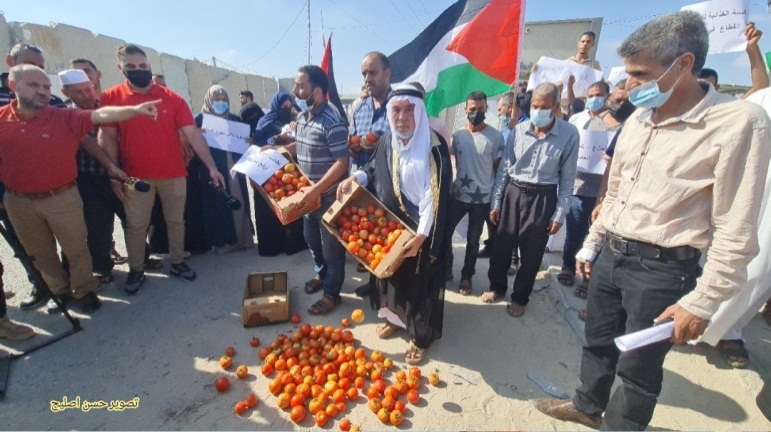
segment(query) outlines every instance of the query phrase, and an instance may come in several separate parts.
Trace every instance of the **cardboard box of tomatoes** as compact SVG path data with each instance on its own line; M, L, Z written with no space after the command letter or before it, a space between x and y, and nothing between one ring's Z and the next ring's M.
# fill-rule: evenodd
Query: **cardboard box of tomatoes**
M325 227L346 247L349 252L373 274L380 279L391 277L403 261L404 244L416 236L414 232L392 213L373 195L364 187L354 183L349 193L343 196L342 202L336 200L323 217L322 221Z
M244 327L250 327L285 322L289 320L289 310L288 279L287 272L278 272L250 273L247 278L245 291L243 299L242 320Z
M274 212L283 225L287 225L303 216L320 208L321 204L321 198L309 208L300 208L299 204L303 198L303 189L313 184L300 169L291 156L285 149L281 148L277 150L290 162L285 165L263 184L259 185L255 189L271 206Z

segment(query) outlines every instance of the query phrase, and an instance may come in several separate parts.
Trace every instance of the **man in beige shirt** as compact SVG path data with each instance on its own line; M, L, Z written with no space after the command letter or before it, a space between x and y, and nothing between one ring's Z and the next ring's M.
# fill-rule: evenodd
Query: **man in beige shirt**
M596 34L590 30L582 34L577 43L577 54L565 60L567 61L583 65L597 70L601 70L599 62L589 56L596 43Z
M577 272L591 277L581 373L582 383L572 401L538 400L535 407L553 417L611 430L644 430L651 420L663 379L663 362L673 343L681 344L700 336L720 304L735 295L746 283L748 262L758 253L757 222L771 150L771 121L760 107L700 86L696 75L703 66L708 48L708 31L699 13L680 12L659 17L635 31L618 49L629 76L626 86L630 101L639 108L626 123L618 141L602 211L577 256ZM618 335L638 331L668 319L675 321L673 338L620 354L613 341ZM700 248L708 250L702 276L697 275ZM611 397L611 387L617 373L622 382Z

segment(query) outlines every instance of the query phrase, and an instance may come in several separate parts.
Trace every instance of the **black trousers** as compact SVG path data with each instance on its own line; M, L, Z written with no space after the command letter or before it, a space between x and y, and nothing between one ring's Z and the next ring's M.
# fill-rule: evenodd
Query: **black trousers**
M585 330L587 344L583 349L580 377L582 383L576 392L573 402L579 411L593 415L605 413L602 429L607 430L645 430L652 417L662 385L663 377L663 362L672 345L669 341L664 341L621 354L614 343L614 337L648 328L653 325L653 319L695 287L699 257L684 261L664 261L624 255L611 251L606 242L593 267L589 289ZM617 388L611 397L610 392L617 373L623 384Z
M2 263L0 263L0 319L5 318L7 311L7 307L4 290L3 276L4 270Z
M502 205L500 220L492 247L488 274L491 290L501 295L506 294L508 283L507 271L511 265L513 251L518 247L521 253L520 266L515 277L511 301L521 305L527 305L548 241L548 228L556 208L557 196L555 187L531 193L524 193L510 183L506 188Z
M490 204L476 204L466 203L451 197L450 201L448 221L448 231L451 235L462 218L468 213L467 241L463 267L461 273L461 280L471 280L475 272L475 268L479 252L480 240L485 221L488 219ZM453 256L451 244L448 248L448 256L447 273L452 275L453 261Z
M117 215L125 226L125 214L123 206L113 192L111 185L111 181L108 177L89 174L79 173L77 181L78 190L83 201L84 217L88 236L87 240L88 248L92 258L93 269L95 273L104 274L109 274L114 266L111 256L113 243L114 219Z

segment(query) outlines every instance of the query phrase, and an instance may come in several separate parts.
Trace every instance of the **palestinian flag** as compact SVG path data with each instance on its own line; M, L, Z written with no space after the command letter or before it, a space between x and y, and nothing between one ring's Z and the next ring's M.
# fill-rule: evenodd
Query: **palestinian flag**
M327 98L332 105L337 109L340 116L344 123L348 126L348 120L339 95L334 77L332 56L331 37L331 33L330 36L326 43L324 55L320 66L328 76L328 82L329 86L328 91Z
M464 102L471 91L482 91L491 96L508 91L516 79L524 27L524 12L525 0L460 0L445 11L414 40L394 53L389 58L391 66L391 82L398 83L420 82L427 90L426 103L428 115L435 116L445 108Z

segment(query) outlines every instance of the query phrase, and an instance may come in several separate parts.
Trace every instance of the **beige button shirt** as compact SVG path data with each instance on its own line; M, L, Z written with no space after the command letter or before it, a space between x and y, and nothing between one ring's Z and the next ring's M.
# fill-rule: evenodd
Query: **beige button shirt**
M678 302L683 308L704 319L709 319L721 303L734 295L746 285L747 264L758 252L757 227L765 180L771 154L771 121L760 106L717 93L711 85L706 95L692 110L678 118L669 119L658 124L651 122L652 110L637 110L627 122L619 138L610 173L607 192L600 218L591 228L584 247L600 251L606 231L631 239L667 247L686 246L708 250L703 273L695 289Z

